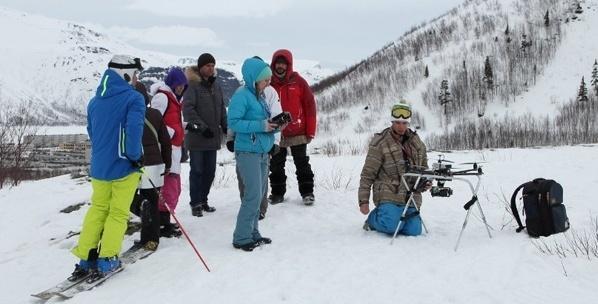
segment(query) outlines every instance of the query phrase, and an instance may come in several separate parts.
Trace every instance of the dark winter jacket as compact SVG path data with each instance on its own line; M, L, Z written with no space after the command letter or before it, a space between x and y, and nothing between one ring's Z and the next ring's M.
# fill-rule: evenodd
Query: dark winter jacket
M185 138L185 147L191 151L196 151L219 150L222 144L222 138L226 134L227 124L227 117L224 99L221 87L215 82L215 78L208 80L201 79L198 67L190 67L185 70L189 85L183 97L183 118L184 122L197 124L199 127L199 132L192 132L186 131ZM210 138L205 137L203 133L208 127L214 136Z
M393 136L391 128L387 128L380 133L374 135L370 143L365 162L362 170L358 194L359 202L369 202L370 194L373 190L373 202L377 206L380 201L390 201L400 205L405 204L407 199L406 194L407 190L405 186L401 181L401 175L406 171L405 160L405 155L410 164L427 168L427 156L426 147L415 132L408 130L406 134L397 139ZM421 206L421 194L417 193L414 197L418 206ZM415 182L410 179L406 182Z
M138 161L142 155L142 138L145 110L145 105L142 95L138 92L113 70L107 69L103 76L95 96L89 103L87 109L87 129L91 142L91 177L100 180L114 180L122 178L135 171L131 161Z
M293 70L293 60L291 52L282 48L273 54L271 66L274 73L275 69L275 63L278 58L283 57L288 64L287 71L285 76L282 80L275 75L272 76L271 86L276 89L281 102L282 110L290 112L292 121L282 132L281 146L291 146L308 143L315 136L316 130L316 105L314 96L306 80Z
M143 140L142 138L144 153L144 165L148 166L152 165L156 165L164 163L166 169L170 169L171 165L171 151L172 151L169 134L159 111L151 108L147 108L145 117L153 127L153 131L146 123L144 126Z

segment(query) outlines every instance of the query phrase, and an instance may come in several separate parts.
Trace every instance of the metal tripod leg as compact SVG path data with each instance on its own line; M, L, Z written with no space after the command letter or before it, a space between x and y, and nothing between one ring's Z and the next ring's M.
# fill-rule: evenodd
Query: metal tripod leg
M416 193L411 193L411 194L408 199L400 219L399 220L399 224L397 225L397 229L395 229L395 233L392 235L392 239L390 240L390 244L392 245L399 232L400 227L401 229L401 224L403 221L403 219L407 213L407 209L409 209L409 205L413 204L413 206L417 212L419 212L419 208L417 208L417 205L413 196ZM427 234L428 233L428 229L425 224L423 219L419 213L419 217L422 222L422 226L424 227L424 232L425 230Z
M489 238L492 238L489 228L489 226L487 222L484 214L478 199L477 198L477 191L475 191L474 194L475 204L477 205L481 215L483 223L488 233ZM455 246L454 251L457 251L463 233L468 222L469 215L470 215L472 205L471 207L470 205L468 209L467 207L467 211L465 219L461 230L459 234L457 242Z
M482 219L483 222L486 228L489 238L492 238L489 227L490 227L487 221L479 201L476 202L476 203L479 209Z
M460 232L458 238L457 242L455 246L454 251L456 252L460 243L461 238L467 224L469 215L470 215L471 208L470 207L467 211L466 216L464 221Z

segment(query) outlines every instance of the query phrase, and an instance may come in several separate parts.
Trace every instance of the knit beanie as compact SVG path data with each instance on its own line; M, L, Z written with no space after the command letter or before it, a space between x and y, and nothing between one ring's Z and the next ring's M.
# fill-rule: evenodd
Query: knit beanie
M211 63L215 64L216 63L215 59L211 54L207 53L204 53L199 56L197 63L198 68L200 68L205 65Z
M183 70L177 67L172 67L168 72L164 80L165 84L171 88L174 91L177 86L181 86L181 85L185 86L188 84L187 79Z
M272 72L269 66L265 66L256 78L255 82L257 83L258 82L266 79L270 79L272 75Z

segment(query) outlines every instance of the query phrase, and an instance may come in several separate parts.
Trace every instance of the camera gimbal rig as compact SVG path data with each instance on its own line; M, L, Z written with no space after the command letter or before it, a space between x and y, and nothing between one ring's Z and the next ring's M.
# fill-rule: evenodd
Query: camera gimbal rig
M453 171L452 164L454 162L445 159L443 155L439 155L438 161L434 163L431 170L424 167L410 165L406 162L406 173L402 174L401 179L407 190L408 199L398 224L391 241L392 244L397 234L401 223L406 219L406 212L410 205L413 205L419 215L419 210L414 199L414 195L423 191L427 185L427 183L436 180L437 185L431 188L431 196L449 197L453 192L451 188L444 186L445 182L456 180L462 181L468 184L472 193L472 198L462 207L467 211L466 216L457 240L454 250L457 251L461 238L467 224L471 210L471 206L477 205L483 222L488 233L489 238L492 238L488 224L477 196L481 182L481 177L483 173L482 167L478 165L478 162L464 163L472 165L472 168L457 171ZM471 181L460 176L473 176L477 177L475 188ZM417 179L411 188L406 180L405 177L414 177ZM422 218L422 224L426 234L428 231Z

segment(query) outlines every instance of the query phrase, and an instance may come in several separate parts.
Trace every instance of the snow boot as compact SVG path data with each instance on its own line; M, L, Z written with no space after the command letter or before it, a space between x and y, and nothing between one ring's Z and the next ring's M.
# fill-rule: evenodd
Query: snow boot
M205 203L200 203L199 206L201 206L202 211L206 212L211 213L216 211L216 208L209 206L207 202L203 202Z
M260 245L258 242L252 242L247 244L241 245L233 243L233 247L237 249L240 249L244 251L250 252Z
M198 206L193 206L191 207L192 215L193 216L199 217L203 217L203 209L201 205L196 205Z
M283 202L284 200L284 195L279 195L271 194L269 198L269 199L271 205L275 205Z
M273 243L271 242L273 241L269 238L265 237L261 237L254 242L258 244L258 246L269 244Z
M309 206L313 205L315 201L315 197L314 197L313 193L309 193L302 196L303 201L304 205Z
M177 238L181 236L182 234L181 230L179 229L177 225L170 223L169 223L165 225L160 229L160 236L168 238L177 237Z

